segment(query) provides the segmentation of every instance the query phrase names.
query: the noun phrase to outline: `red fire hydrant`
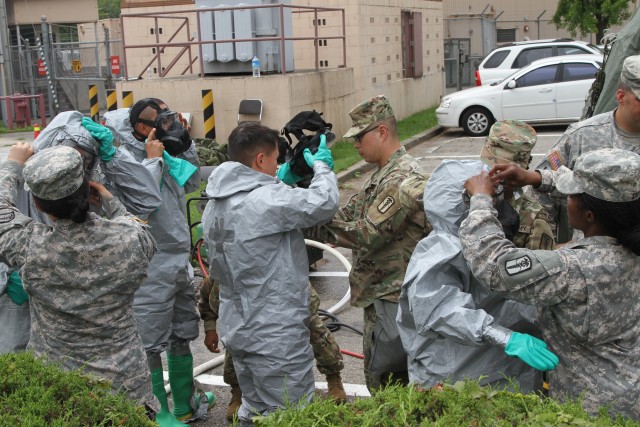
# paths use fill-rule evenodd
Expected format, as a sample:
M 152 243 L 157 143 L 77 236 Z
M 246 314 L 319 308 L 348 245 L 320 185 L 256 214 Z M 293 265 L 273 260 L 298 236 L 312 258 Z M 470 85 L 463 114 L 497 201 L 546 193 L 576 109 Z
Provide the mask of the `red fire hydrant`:
M 30 124 L 30 118 L 28 117 L 29 109 L 28 102 L 26 98 L 20 98 L 18 93 L 16 98 L 14 98 L 15 118 L 15 123 L 17 127 L 26 127 L 27 124 Z

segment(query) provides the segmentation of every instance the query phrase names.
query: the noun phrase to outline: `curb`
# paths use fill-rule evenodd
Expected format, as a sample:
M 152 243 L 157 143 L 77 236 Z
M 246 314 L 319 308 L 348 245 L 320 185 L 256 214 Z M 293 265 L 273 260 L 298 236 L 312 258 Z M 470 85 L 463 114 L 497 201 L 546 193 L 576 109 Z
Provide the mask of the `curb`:
M 376 168 L 375 164 L 368 163 L 362 160 L 337 174 L 337 179 L 340 184 L 355 177 L 360 174 Z M 411 137 L 401 142 L 401 145 L 408 149 L 409 149 L 440 134 L 445 129 L 441 126 L 437 125 L 421 133 Z

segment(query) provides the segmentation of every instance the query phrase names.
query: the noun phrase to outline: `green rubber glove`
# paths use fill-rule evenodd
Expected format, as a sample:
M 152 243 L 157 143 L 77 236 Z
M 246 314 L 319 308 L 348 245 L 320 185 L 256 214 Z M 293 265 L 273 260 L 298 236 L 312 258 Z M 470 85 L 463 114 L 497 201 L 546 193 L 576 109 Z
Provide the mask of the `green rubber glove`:
M 109 129 L 101 124 L 97 123 L 86 117 L 83 117 L 81 125 L 89 131 L 93 138 L 97 140 L 100 144 L 99 151 L 99 155 L 100 159 L 106 162 L 112 160 L 116 153 L 116 149 L 113 144 L 114 137 Z
M 302 180 L 302 178 L 293 173 L 291 170 L 289 163 L 285 163 L 280 166 L 277 172 L 276 176 L 283 182 L 288 185 L 292 185 Z
M 12 301 L 17 305 L 21 305 L 28 301 L 28 294 L 24 290 L 22 282 L 18 273 L 14 271 L 9 276 L 7 282 L 7 286 L 6 290 L 7 294 Z
M 182 188 L 188 179 L 199 169 L 191 163 L 186 160 L 179 158 L 173 157 L 165 151 L 163 153 L 163 159 L 169 167 L 168 173 L 173 177 L 177 184 Z
M 326 136 L 321 134 L 320 139 L 320 144 L 315 154 L 312 154 L 308 148 L 303 151 L 303 155 L 306 162 L 312 169 L 314 161 L 321 161 L 328 165 L 332 171 L 334 168 L 334 161 L 331 152 L 328 148 L 326 144 Z
M 529 335 L 516 332 L 513 332 L 505 348 L 505 353 L 510 356 L 517 357 L 535 369 L 542 371 L 547 371 L 555 369 L 560 360 L 555 354 L 548 350 L 545 342 L 539 339 Z

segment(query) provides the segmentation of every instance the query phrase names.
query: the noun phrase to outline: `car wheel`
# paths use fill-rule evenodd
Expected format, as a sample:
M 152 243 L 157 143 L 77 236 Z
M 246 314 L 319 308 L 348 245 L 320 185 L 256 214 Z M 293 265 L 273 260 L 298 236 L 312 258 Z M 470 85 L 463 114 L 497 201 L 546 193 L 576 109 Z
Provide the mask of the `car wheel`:
M 466 111 L 463 116 L 461 123 L 465 133 L 471 136 L 483 136 L 488 134 L 490 128 L 495 121 L 492 115 L 487 109 L 479 107 L 473 107 Z

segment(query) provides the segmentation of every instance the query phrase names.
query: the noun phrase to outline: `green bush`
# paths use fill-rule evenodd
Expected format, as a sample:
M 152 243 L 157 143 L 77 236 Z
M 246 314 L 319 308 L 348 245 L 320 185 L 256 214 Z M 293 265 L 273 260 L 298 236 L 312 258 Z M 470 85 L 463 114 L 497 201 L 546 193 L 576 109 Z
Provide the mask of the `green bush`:
M 310 404 L 302 409 L 294 408 L 279 411 L 267 417 L 255 418 L 256 426 L 262 427 L 277 426 L 303 427 L 308 426 L 321 427 L 325 426 L 374 427 L 421 426 L 475 426 L 599 426 L 640 426 L 640 423 L 621 418 L 611 419 L 604 411 L 597 417 L 590 417 L 577 401 L 561 404 L 549 398 L 542 398 L 534 394 L 513 393 L 499 389 L 479 386 L 477 382 L 467 381 L 426 390 L 415 387 L 392 386 L 382 390 L 369 398 L 358 399 L 343 405 L 336 405 L 330 400 L 317 398 Z
M 157 426 L 147 418 L 144 408 L 136 405 L 123 394 L 112 394 L 109 383 L 90 378 L 77 371 L 63 371 L 55 364 L 42 359 L 36 359 L 30 352 L 0 354 L 0 425 L 29 427 L 46 426 L 59 427 L 114 426 Z

